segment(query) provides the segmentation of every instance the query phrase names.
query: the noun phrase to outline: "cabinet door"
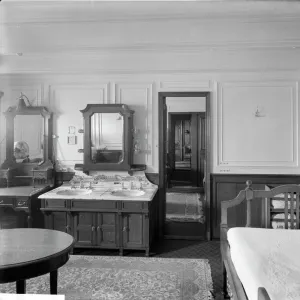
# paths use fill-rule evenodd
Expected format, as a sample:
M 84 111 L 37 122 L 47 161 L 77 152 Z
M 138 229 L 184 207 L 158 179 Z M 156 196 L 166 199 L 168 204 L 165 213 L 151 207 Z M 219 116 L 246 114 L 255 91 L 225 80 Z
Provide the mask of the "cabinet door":
M 27 216 L 24 212 L 20 212 L 16 213 L 15 211 L 10 208 L 0 207 L 0 229 L 4 229 L 21 228 L 26 228 L 27 226 Z
M 97 213 L 97 225 L 96 229 L 97 235 L 97 246 L 106 247 L 117 247 L 118 241 L 118 236 L 116 228 L 118 228 L 117 219 L 117 214 L 113 213 Z
M 126 248 L 144 248 L 145 244 L 144 240 L 145 236 L 145 227 L 144 216 L 143 214 L 131 213 L 133 214 L 129 213 L 127 214 L 123 214 L 123 226 L 122 230 L 123 236 L 123 247 Z
M 85 212 L 82 212 L 75 214 L 73 219 L 74 221 L 74 237 L 76 241 L 76 245 L 79 246 L 79 245 L 84 246 L 90 246 L 94 245 L 95 237 L 95 231 L 96 227 L 95 226 L 96 222 L 95 217 L 96 213 Z
M 66 212 L 52 212 L 50 213 L 45 215 L 45 226 L 47 229 L 51 229 L 65 232 L 71 234 L 72 234 L 71 219 L 68 213 Z

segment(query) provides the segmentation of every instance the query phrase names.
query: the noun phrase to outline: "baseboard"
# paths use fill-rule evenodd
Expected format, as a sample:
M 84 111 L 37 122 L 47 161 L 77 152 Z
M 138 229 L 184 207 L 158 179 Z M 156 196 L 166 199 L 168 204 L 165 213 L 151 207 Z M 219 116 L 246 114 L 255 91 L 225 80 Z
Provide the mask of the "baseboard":
M 204 188 L 202 187 L 191 187 L 187 188 L 181 187 L 174 187 L 172 188 L 168 188 L 167 187 L 166 192 L 172 193 L 170 192 L 175 193 L 198 193 L 203 194 L 204 192 Z
M 200 236 L 185 236 L 169 235 L 164 235 L 164 239 L 169 240 L 203 240 L 201 241 L 205 240 L 205 238 Z

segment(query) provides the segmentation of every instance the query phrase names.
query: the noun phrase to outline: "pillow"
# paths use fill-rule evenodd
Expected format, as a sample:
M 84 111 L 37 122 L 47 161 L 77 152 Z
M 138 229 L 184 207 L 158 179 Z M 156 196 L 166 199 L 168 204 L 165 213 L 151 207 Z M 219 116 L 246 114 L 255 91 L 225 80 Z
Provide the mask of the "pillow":
M 274 199 L 271 198 L 271 204 L 272 208 L 277 209 L 284 209 L 285 207 L 285 198 L 284 194 L 280 194 L 273 196 L 277 198 L 282 198 L 282 200 Z M 270 190 L 275 187 L 271 187 L 267 185 L 265 185 L 265 190 L 270 191 Z M 294 208 L 295 209 L 296 207 L 296 203 L 294 199 L 296 199 L 296 198 L 295 194 L 293 198 Z M 292 208 L 291 207 L 291 204 L 289 200 L 288 202 L 288 209 Z M 290 196 L 290 195 L 288 195 L 288 199 L 292 198 Z
M 284 213 L 281 213 L 277 214 L 273 214 L 271 217 L 272 221 L 274 219 L 280 219 L 284 220 L 285 219 L 285 215 Z M 288 219 L 291 219 L 291 215 L 289 213 L 288 215 Z M 294 219 L 296 219 L 296 215 L 294 213 Z
M 280 221 L 272 221 L 271 224 L 272 228 L 275 229 L 285 229 L 285 223 Z M 291 229 L 291 222 L 288 222 L 288 229 Z M 294 221 L 294 228 L 296 228 L 296 224 Z

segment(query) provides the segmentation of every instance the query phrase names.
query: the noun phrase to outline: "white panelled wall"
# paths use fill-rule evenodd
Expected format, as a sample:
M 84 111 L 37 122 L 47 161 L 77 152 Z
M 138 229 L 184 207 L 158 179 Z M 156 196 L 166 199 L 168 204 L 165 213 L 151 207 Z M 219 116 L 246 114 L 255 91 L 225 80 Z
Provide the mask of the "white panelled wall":
M 222 3 L 211 3 L 187 2 L 185 8 L 178 3 L 135 4 L 128 2 L 125 11 L 112 2 L 108 4 L 95 3 L 83 7 L 83 3 L 63 4 L 26 4 L 18 3 L 5 5 L 5 0 L 0 7 L 3 20 L 0 29 L 4 37 L 1 46 L 0 67 L 0 89 L 4 94 L 0 104 L 1 112 L 5 111 L 9 105 L 13 105 L 21 91 L 31 100 L 33 105 L 46 105 L 54 114 L 54 132 L 57 137 L 54 142 L 56 159 L 67 168 L 73 168 L 75 163 L 81 163 L 84 155 L 77 150 L 83 148 L 83 134 L 77 131 L 84 127 L 81 111 L 90 103 L 124 103 L 135 111 L 134 126 L 139 130 L 135 138 L 140 144 L 141 151 L 134 154 L 134 164 L 147 164 L 147 172 L 158 172 L 159 165 L 158 152 L 158 91 L 210 91 L 211 97 L 212 173 L 233 173 L 300 174 L 299 155 L 299 97 L 298 84 L 300 77 L 300 6 L 294 3 L 247 3 L 247 10 L 234 2 L 225 3 L 229 6 L 225 11 Z M 1 161 L 5 158 L 5 121 L 2 115 L 0 125 Z M 68 130 L 70 126 L 76 127 L 77 145 L 67 144 Z M 183 100 L 181 105 L 186 108 L 187 104 Z M 75 5 L 80 7 L 80 15 Z

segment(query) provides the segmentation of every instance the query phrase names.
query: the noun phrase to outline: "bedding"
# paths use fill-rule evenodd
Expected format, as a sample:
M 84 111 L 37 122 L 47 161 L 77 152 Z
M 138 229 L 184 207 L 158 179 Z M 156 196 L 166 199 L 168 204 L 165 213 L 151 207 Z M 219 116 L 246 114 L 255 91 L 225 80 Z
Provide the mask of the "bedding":
M 284 209 L 285 207 L 285 198 L 283 193 L 279 194 L 274 197 L 276 199 L 271 199 L 271 204 L 272 208 L 279 209 Z M 296 195 L 294 195 L 293 200 L 294 206 L 294 210 L 296 207 Z M 265 188 L 265 190 L 270 191 L 273 187 L 266 185 Z M 288 201 L 288 209 L 292 208 L 291 207 L 291 203 L 292 202 Z M 288 197 L 289 200 L 291 198 L 289 194 Z
M 236 227 L 228 230 L 227 237 L 230 247 L 231 258 L 238 276 L 243 285 L 245 291 L 249 300 L 257 300 L 258 287 L 264 287 L 272 300 L 300 300 L 300 258 L 299 254 L 300 240 L 300 230 L 295 230 L 277 229 L 277 230 L 261 228 L 244 228 Z
M 285 214 L 283 213 L 279 213 L 277 214 L 272 214 L 271 219 L 271 225 L 273 229 L 285 229 L 285 221 L 284 223 L 285 218 Z M 296 214 L 295 213 L 293 218 L 294 222 L 294 229 L 297 225 L 295 221 L 296 219 Z M 291 223 L 289 220 L 288 225 L 288 229 L 291 229 Z M 292 219 L 291 218 L 291 214 L 288 214 L 288 220 Z

